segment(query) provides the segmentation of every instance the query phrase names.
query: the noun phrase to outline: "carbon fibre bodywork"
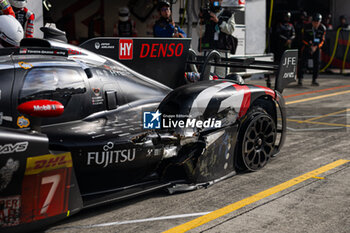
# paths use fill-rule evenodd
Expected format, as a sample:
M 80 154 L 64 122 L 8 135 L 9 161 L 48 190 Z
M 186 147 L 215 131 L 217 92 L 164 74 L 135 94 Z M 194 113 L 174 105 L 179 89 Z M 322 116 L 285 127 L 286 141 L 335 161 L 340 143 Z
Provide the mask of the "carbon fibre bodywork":
M 272 154 L 276 154 L 284 142 L 286 125 L 283 99 L 279 92 L 263 87 L 251 85 L 241 85 L 229 80 L 205 81 L 187 85 L 172 89 L 146 77 L 115 61 L 80 48 L 55 42 L 46 41 L 43 48 L 22 47 L 18 49 L 3 50 L 0 59 L 1 120 L 0 137 L 0 223 L 1 231 L 31 230 L 66 217 L 77 212 L 81 209 L 131 197 L 164 187 L 170 188 L 170 192 L 189 190 L 210 184 L 235 173 L 236 142 L 241 125 L 251 108 L 262 102 L 267 113 L 277 122 L 282 118 L 278 131 L 280 135 Z M 63 114 L 56 117 L 34 117 L 19 111 L 18 107 L 27 101 L 53 100 L 58 101 L 64 106 Z M 161 113 L 160 123 L 163 127 L 151 129 L 145 127 L 145 112 Z M 32 111 L 49 111 L 57 107 L 36 104 Z M 180 127 L 180 121 L 184 122 L 185 127 Z M 66 51 L 75 51 L 69 55 Z

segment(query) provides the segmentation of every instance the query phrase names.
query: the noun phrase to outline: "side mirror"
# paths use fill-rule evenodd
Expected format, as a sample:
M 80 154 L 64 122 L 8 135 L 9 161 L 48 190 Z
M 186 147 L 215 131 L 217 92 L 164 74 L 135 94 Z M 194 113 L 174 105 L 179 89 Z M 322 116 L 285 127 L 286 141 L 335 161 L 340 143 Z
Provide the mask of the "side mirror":
M 26 102 L 20 104 L 17 108 L 18 111 L 23 114 L 26 114 L 33 117 L 44 117 L 42 118 L 51 117 L 56 117 L 62 115 L 64 111 L 64 107 L 59 101 L 45 100 L 35 100 Z

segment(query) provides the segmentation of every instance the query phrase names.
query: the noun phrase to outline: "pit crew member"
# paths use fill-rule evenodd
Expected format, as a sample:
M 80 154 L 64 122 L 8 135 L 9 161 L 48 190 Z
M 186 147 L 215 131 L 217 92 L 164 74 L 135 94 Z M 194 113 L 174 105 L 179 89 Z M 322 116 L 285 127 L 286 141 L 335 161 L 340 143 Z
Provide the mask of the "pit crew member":
M 322 18 L 322 14 L 317 13 L 313 16 L 312 23 L 305 26 L 304 32 L 302 36 L 302 40 L 303 46 L 301 50 L 301 66 L 298 70 L 298 85 L 301 86 L 303 78 L 304 71 L 307 66 L 307 62 L 310 57 L 313 61 L 313 69 L 312 86 L 319 86 L 317 79 L 319 74 L 320 60 L 320 51 L 323 45 L 325 40 L 326 28 L 321 22 Z
M 34 23 L 35 17 L 34 13 L 29 10 L 26 8 L 27 2 L 27 0 L 9 0 L 15 14 L 16 19 L 20 22 L 22 26 L 25 31 L 25 37 L 28 38 L 33 38 L 34 32 Z
M 184 38 L 188 36 L 186 34 L 179 26 L 175 25 L 175 24 L 171 16 L 170 4 L 169 3 L 165 1 L 161 1 L 158 5 L 158 10 L 160 15 L 160 19 L 156 21 L 156 22 L 153 28 L 153 32 L 155 37 L 167 37 Z

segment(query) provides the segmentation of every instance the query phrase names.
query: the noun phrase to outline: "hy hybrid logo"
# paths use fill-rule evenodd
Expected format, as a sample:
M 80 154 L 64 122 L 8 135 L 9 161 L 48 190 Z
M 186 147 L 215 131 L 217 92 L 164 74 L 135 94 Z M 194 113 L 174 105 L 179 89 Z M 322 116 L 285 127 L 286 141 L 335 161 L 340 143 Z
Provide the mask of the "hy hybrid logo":
M 119 60 L 132 60 L 133 58 L 133 40 L 131 39 L 120 39 L 119 42 Z
M 144 112 L 143 115 L 143 128 L 146 129 L 160 129 L 161 127 L 161 112 L 160 114 L 158 109 L 157 112 Z

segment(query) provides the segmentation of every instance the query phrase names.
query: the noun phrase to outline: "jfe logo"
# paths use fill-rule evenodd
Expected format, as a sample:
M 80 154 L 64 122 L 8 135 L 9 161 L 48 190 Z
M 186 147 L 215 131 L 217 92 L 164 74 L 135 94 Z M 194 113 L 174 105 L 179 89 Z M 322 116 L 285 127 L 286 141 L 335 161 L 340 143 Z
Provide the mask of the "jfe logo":
M 119 60 L 132 60 L 133 58 L 133 40 L 131 39 L 120 39 L 119 42 Z
M 161 127 L 161 112 L 160 114 L 158 109 L 157 112 L 144 112 L 143 115 L 143 128 L 146 129 L 160 129 Z

